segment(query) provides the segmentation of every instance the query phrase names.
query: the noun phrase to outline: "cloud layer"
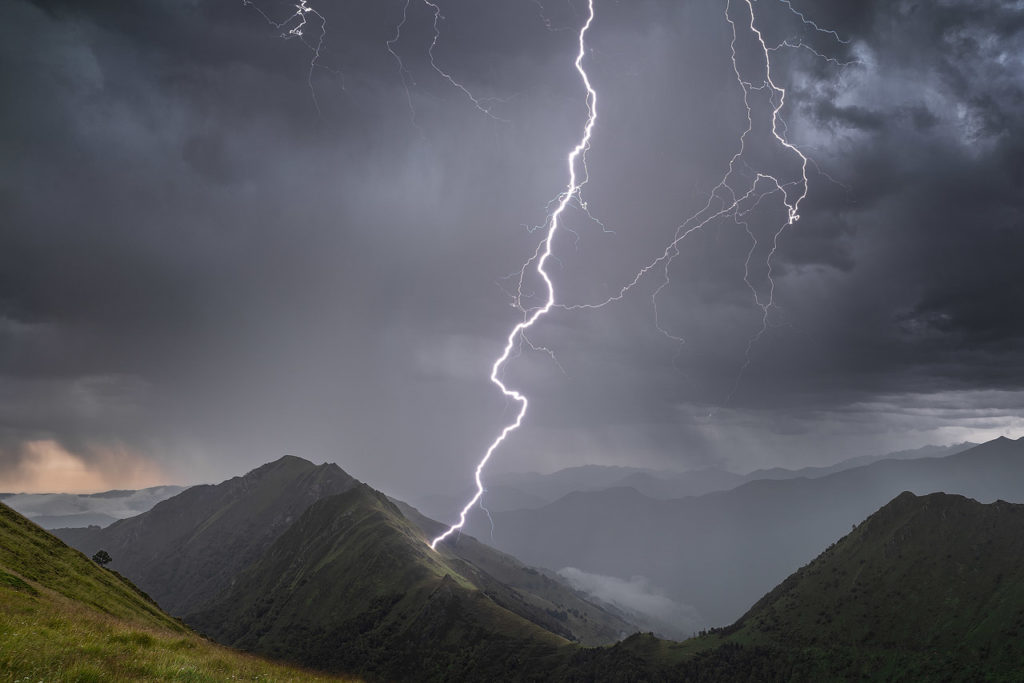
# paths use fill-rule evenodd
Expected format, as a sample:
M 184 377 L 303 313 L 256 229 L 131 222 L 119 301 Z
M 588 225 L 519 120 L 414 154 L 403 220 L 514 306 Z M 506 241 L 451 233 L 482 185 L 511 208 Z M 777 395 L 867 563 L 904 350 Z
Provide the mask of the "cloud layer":
M 0 252 L 0 490 L 39 464 L 29 444 L 48 443 L 93 473 L 115 453 L 129 453 L 180 484 L 226 477 L 287 452 L 330 461 L 398 495 L 444 488 L 449 477 L 463 477 L 509 412 L 485 377 L 516 312 L 508 303 L 509 280 L 536 246 L 545 205 L 565 184 L 564 156 L 584 117 L 582 93 L 571 64 L 579 13 L 573 4 L 446 2 L 436 59 L 507 122 L 486 117 L 429 66 L 430 13 L 415 2 L 395 49 L 408 72 L 404 81 L 388 49 L 403 3 L 352 3 L 330 9 L 321 69 L 298 40 L 284 40 L 254 8 L 220 3 L 28 2 L 10 2 L 0 44 L 0 81 L 6 93 L 0 163 L 5 218 Z M 605 310 L 552 314 L 531 339 L 557 354 L 527 353 L 510 365 L 507 376 L 534 397 L 528 424 L 495 462 L 502 469 L 550 469 L 586 461 L 680 467 L 722 463 L 738 468 L 810 464 L 840 457 L 1019 431 L 1024 392 L 1022 249 L 1024 112 L 1022 12 L 1015 2 L 843 2 L 805 7 L 847 43 L 809 29 L 780 4 L 759 3 L 766 40 L 802 45 L 774 52 L 789 134 L 814 160 L 802 218 L 783 237 L 773 260 L 776 308 L 744 371 L 745 353 L 762 315 L 742 275 L 751 237 L 728 220 L 686 238 L 659 300 L 659 319 L 684 345 L 658 334 L 649 299 L 655 280 Z M 574 211 L 554 271 L 564 303 L 602 300 L 664 249 L 680 222 L 699 209 L 724 171 L 745 123 L 722 2 L 599 2 L 587 62 L 600 96 L 600 116 L 589 158 L 588 206 L 608 231 Z M 760 237 L 778 227 L 779 212 L 768 207 L 746 226 Z M 260 5 L 271 18 L 288 16 L 290 3 Z M 750 274 L 758 292 L 766 285 L 764 269 Z M 111 473 L 99 488 L 127 485 Z

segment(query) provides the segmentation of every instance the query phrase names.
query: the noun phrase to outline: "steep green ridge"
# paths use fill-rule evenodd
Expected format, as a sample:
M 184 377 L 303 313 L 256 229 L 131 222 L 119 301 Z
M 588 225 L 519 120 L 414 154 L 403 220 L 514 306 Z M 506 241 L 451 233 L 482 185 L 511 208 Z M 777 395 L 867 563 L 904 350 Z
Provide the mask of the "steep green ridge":
M 1020 681 L 1024 666 L 1024 506 L 999 501 L 986 505 L 960 496 L 937 493 L 919 497 L 905 491 L 762 598 L 734 625 L 682 643 L 672 643 L 637 634 L 613 647 L 576 653 L 571 666 L 558 675 L 567 680 L 631 680 L 670 681 L 771 681 L 871 680 Z
M 219 641 L 249 650 L 329 670 L 346 670 L 389 680 L 496 680 L 524 677 L 526 670 L 552 669 L 566 640 L 502 606 L 474 582 L 480 571 L 463 572 L 467 564 L 443 546 L 437 553 L 429 548 L 426 537 L 382 494 L 363 484 L 350 491 L 315 502 L 267 551 L 259 561 L 240 575 L 227 595 L 204 610 L 188 616 L 187 621 Z
M 0 575 L 0 586 L 18 589 L 29 595 L 38 596 L 39 592 L 32 585 L 42 585 L 65 598 L 76 601 L 117 618 L 130 618 L 141 624 L 183 632 L 187 630 L 176 620 L 163 613 L 155 603 L 128 581 L 115 572 L 103 569 L 7 506 L 0 502 L 0 567 L 4 567 L 4 573 Z
M 492 548 L 467 535 L 454 535 L 445 542 L 445 550 L 456 558 L 451 560 L 461 574 L 468 577 L 498 603 L 555 633 L 586 646 L 593 646 L 610 644 L 638 630 L 634 625 L 607 609 L 596 605 L 568 586 L 556 574 L 524 565 L 515 558 Z M 445 530 L 446 526 L 422 515 L 414 508 L 400 501 L 393 501 L 407 519 L 416 525 L 427 538 L 434 538 Z
M 315 465 L 295 456 L 284 456 L 278 460 L 216 485 L 194 486 L 158 504 L 146 513 L 117 522 L 105 528 L 65 529 L 54 530 L 55 535 L 89 555 L 102 547 L 113 557 L 112 567 L 130 578 L 170 613 L 179 616 L 195 610 L 224 591 L 238 572 L 250 564 L 316 500 L 351 488 L 357 482 L 334 464 Z
M 1020 681 L 1024 667 L 1024 506 L 999 501 L 985 505 L 964 497 L 940 494 L 918 497 L 904 492 L 762 598 L 731 627 L 677 644 L 638 634 L 612 647 L 578 652 L 557 677 L 567 680 L 722 681 L 817 681 L 876 680 L 899 681 Z
M 105 570 L 19 514 L 0 503 L 0 672 L 6 680 L 153 680 L 216 681 L 239 678 L 291 681 L 324 680 L 331 678 L 234 652 L 202 639 L 179 622 L 161 611 L 148 597 L 115 572 Z
M 1024 531 L 1024 506 L 1000 501 L 985 505 L 964 497 L 939 493 L 918 497 L 906 491 L 760 600 L 728 632 L 732 642 L 844 653 L 858 661 L 870 660 L 873 667 L 942 664 L 955 665 L 964 672 L 976 667 L 987 671 L 1024 672 Z

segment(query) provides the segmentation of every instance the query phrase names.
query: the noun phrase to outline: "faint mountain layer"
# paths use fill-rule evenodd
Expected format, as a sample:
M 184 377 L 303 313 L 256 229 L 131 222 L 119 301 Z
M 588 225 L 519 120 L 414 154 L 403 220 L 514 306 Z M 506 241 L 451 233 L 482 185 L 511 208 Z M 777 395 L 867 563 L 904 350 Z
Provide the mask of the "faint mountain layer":
M 539 508 L 571 493 L 597 491 L 621 487 L 633 488 L 648 497 L 659 499 L 671 499 L 729 490 L 746 483 L 765 479 L 818 478 L 882 460 L 944 457 L 964 451 L 979 444 L 966 442 L 947 446 L 931 446 L 879 455 L 850 458 L 830 466 L 793 469 L 778 468 L 760 469 L 742 475 L 719 468 L 712 468 L 679 472 L 626 467 L 589 465 L 564 469 L 549 474 L 529 473 L 500 473 L 487 477 L 486 505 L 489 510 L 496 512 Z M 473 492 L 467 491 L 463 496 L 427 495 L 416 500 L 419 509 L 438 519 L 448 519 L 459 511 Z
M 213 644 L 190 631 L 175 619 L 162 612 L 152 600 L 120 575 L 99 566 L 8 507 L 0 503 L 0 670 L 11 680 L 101 681 L 270 679 L 304 681 L 335 679 L 240 654 Z
M 89 554 L 102 547 L 113 557 L 112 567 L 130 578 L 170 613 L 180 615 L 196 610 L 226 589 L 237 573 L 254 561 L 317 499 L 351 489 L 358 483 L 335 464 L 315 465 L 294 456 L 284 456 L 241 477 L 235 477 L 219 484 L 194 486 L 158 504 L 146 513 L 117 522 L 104 529 L 58 529 L 53 532 L 67 542 Z
M 44 528 L 51 529 L 65 527 L 106 526 L 118 520 L 137 515 L 148 510 L 161 501 L 181 493 L 186 488 L 179 486 L 159 486 L 138 490 L 115 490 L 91 494 L 67 494 L 63 493 L 21 494 L 8 493 L 0 494 L 0 500 Z
M 493 513 L 496 546 L 530 564 L 556 570 L 569 566 L 600 575 L 623 577 L 644 576 L 678 602 L 694 606 L 710 625 L 728 623 L 736 619 L 753 601 L 799 566 L 810 560 L 818 551 L 903 490 L 924 494 L 940 491 L 963 494 L 986 502 L 998 499 L 1024 501 L 1024 440 L 999 439 L 951 456 L 905 460 L 883 460 L 823 477 L 754 481 L 728 491 L 674 500 L 654 500 L 629 487 L 574 493 L 540 509 Z M 468 531 L 477 535 L 490 534 L 490 524 L 477 519 Z

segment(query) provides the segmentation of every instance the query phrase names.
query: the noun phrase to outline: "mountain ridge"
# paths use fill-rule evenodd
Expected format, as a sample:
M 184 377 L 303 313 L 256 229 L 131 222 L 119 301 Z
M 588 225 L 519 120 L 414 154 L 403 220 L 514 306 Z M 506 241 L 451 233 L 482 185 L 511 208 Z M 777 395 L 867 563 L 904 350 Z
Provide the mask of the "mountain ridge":
M 218 484 L 193 486 L 157 504 L 146 513 L 117 522 L 103 529 L 56 529 L 54 534 L 89 554 L 102 547 L 113 556 L 112 567 L 131 577 L 169 612 L 179 616 L 194 610 L 226 588 L 235 574 L 256 559 L 311 503 L 325 495 L 343 492 L 358 483 L 335 464 L 315 465 L 298 457 L 287 455 L 238 477 L 234 477 Z
M 371 677 L 482 680 L 512 671 L 521 657 L 552 657 L 568 640 L 504 607 L 499 599 L 475 585 L 472 578 L 459 571 L 459 559 L 443 545 L 432 551 L 426 538 L 387 497 L 362 483 L 345 492 L 317 500 L 253 565 L 239 575 L 229 591 L 202 611 L 186 616 L 186 620 L 219 641 L 243 649 L 329 670 L 355 670 Z

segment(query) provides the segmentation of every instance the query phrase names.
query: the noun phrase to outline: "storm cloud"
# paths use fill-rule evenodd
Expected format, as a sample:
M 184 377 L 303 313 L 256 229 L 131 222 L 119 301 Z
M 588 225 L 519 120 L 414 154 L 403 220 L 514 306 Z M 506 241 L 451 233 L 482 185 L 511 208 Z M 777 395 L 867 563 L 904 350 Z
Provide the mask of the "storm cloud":
M 486 378 L 517 312 L 510 304 L 511 279 L 536 247 L 548 203 L 565 185 L 565 157 L 587 113 L 572 61 L 582 8 L 574 2 L 444 2 L 436 60 L 492 109 L 490 118 L 429 66 L 432 14 L 414 1 L 396 49 L 405 75 L 389 50 L 404 3 L 323 2 L 328 31 L 318 65 L 302 41 L 284 38 L 252 5 L 221 3 L 10 1 L 0 33 L 2 231 L 0 253 L 0 488 L 46 489 L 40 453 L 54 453 L 100 473 L 109 487 L 217 480 L 288 453 L 331 462 L 402 498 L 461 479 L 511 411 Z M 686 344 L 666 339 L 655 327 L 649 279 L 615 305 L 596 311 L 554 311 L 530 338 L 557 356 L 527 352 L 508 367 L 507 376 L 533 400 L 526 426 L 502 451 L 496 469 L 545 470 L 587 462 L 679 468 L 719 463 L 741 470 L 774 465 L 827 464 L 841 457 L 1020 433 L 1024 393 L 1024 292 L 1019 255 L 1024 252 L 1024 11 L 1014 2 L 835 2 L 800 7 L 844 41 L 810 29 L 780 3 L 759 2 L 767 41 L 800 45 L 773 52 L 788 134 L 813 160 L 801 219 L 784 233 L 772 261 L 776 303 L 767 333 L 746 351 L 762 315 L 742 275 L 751 240 L 740 225 L 724 220 L 686 238 L 658 301 L 659 321 Z M 604 227 L 573 210 L 553 268 L 563 304 L 608 298 L 664 249 L 681 222 L 700 209 L 727 167 L 745 123 L 723 0 L 598 2 L 586 61 L 599 95 L 599 118 L 588 160 L 587 206 Z M 779 212 L 768 210 L 747 227 L 759 236 L 778 228 Z M 279 21 L 292 4 L 267 2 L 258 8 Z

